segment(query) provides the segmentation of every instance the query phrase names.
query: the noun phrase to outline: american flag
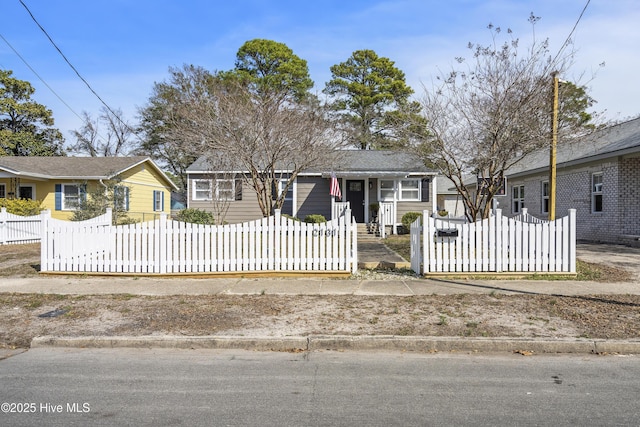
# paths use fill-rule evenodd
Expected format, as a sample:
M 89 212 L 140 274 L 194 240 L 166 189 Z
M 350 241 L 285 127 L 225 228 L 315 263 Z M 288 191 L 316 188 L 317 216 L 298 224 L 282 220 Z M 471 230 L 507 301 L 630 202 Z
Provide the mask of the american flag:
M 336 177 L 335 173 L 331 173 L 330 196 L 334 196 L 339 199 L 342 199 L 340 187 L 337 177 Z

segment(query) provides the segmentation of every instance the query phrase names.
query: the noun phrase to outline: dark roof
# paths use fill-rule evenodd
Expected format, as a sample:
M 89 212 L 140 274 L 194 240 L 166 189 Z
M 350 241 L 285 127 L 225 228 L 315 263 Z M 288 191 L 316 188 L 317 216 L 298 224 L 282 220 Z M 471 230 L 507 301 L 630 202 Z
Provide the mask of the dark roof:
M 419 157 L 406 152 L 394 151 L 370 150 L 342 150 L 337 152 L 337 159 L 333 165 L 329 168 L 303 171 L 304 173 L 311 174 L 316 173 L 327 174 L 333 172 L 340 176 L 352 174 L 393 174 L 402 175 L 410 173 L 419 174 L 434 174 L 435 171 L 426 167 Z M 191 165 L 187 168 L 187 172 L 193 173 L 210 171 L 209 163 L 204 156 L 199 158 Z M 237 168 L 238 171 L 243 169 Z
M 558 145 L 556 161 L 559 168 L 613 157 L 640 152 L 640 118 L 629 121 L 600 130 L 578 141 Z M 533 173 L 549 168 L 549 149 L 542 149 L 527 156 L 507 172 L 508 177 Z
M 369 150 L 345 150 L 340 153 L 338 162 L 335 168 L 335 172 L 395 172 L 434 173 L 432 169 L 427 168 L 420 158 L 407 152 L 395 151 Z
M 64 156 L 52 157 L 24 156 L 0 156 L 0 171 L 5 171 L 18 176 L 46 179 L 109 179 L 144 162 L 148 161 L 173 187 L 174 185 L 149 157 L 144 156 L 122 157 L 68 157 Z

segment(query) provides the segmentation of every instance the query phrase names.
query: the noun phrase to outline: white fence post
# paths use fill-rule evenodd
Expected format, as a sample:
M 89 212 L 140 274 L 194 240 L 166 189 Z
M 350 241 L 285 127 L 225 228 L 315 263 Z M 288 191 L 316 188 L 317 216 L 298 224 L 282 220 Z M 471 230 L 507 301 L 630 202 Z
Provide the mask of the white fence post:
M 6 226 L 7 218 L 7 212 L 5 207 L 1 207 L 3 208 L 0 208 L 0 245 L 6 243 L 7 241 L 7 229 L 6 231 L 7 225 Z
M 348 270 L 350 268 L 352 274 L 356 274 L 358 267 L 357 244 L 357 224 L 355 220 L 352 216 L 352 212 L 349 206 L 346 208 L 344 217 L 345 225 L 345 238 L 344 242 L 346 258 L 346 264 L 345 268 Z
M 158 272 L 162 274 L 167 274 L 167 266 L 169 258 L 167 241 L 169 235 L 167 231 L 167 213 L 161 213 L 157 228 L 156 228 L 155 232 L 158 236 L 159 240 L 159 250 L 158 257 L 155 262 L 158 264 Z M 173 250 L 177 250 L 174 247 Z
M 40 271 L 49 271 L 49 267 L 48 262 L 50 252 L 49 251 L 49 234 L 48 232 L 49 220 L 51 217 L 51 210 L 45 210 L 40 213 L 41 223 L 41 256 Z
M 569 271 L 572 273 L 576 273 L 576 224 L 576 209 L 569 209 L 569 230 L 567 234 L 569 235 Z
M 4 207 L 0 209 L 0 245 L 4 245 L 7 241 L 7 220 L 9 219 L 7 213 L 7 209 Z
M 422 218 L 418 217 L 410 226 L 410 254 L 411 266 L 412 270 L 417 274 L 421 274 L 420 265 L 421 267 L 422 259 L 421 241 Z M 423 218 L 427 213 L 427 211 L 423 211 Z

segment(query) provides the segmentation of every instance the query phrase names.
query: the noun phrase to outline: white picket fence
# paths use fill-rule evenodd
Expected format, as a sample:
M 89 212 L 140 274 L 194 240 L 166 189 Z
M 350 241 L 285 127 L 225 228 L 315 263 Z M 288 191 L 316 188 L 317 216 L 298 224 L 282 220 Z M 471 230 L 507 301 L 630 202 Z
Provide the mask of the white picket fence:
M 42 224 L 44 220 L 55 221 L 62 223 L 67 223 L 67 221 L 52 219 L 50 210 L 44 210 L 39 215 L 27 216 L 22 216 L 8 213 L 4 207 L 0 209 L 0 244 L 15 244 L 36 243 L 41 241 L 42 229 Z M 100 216 L 85 221 L 77 222 L 73 224 L 88 224 L 109 225 L 111 221 L 112 210 L 108 208 L 106 213 Z
M 528 213 L 528 209 L 526 208 L 522 208 L 522 212 L 512 218 L 516 220 L 529 223 L 540 223 L 540 224 L 550 222 L 547 220 L 538 218 Z
M 503 272 L 557 272 L 576 273 L 576 210 L 570 209 L 569 215 L 551 222 L 527 223 L 511 218 L 503 217 L 500 210 L 496 210 L 496 214 L 487 219 L 473 223 L 463 224 L 446 223 L 430 217 L 428 211 L 423 212 L 424 224 L 420 218 L 411 225 L 411 267 L 417 274 L 444 273 Z
M 164 213 L 158 221 L 116 226 L 102 226 L 46 221 L 43 225 L 41 272 L 70 272 L 164 274 L 269 271 L 336 271 L 355 272 L 357 268 L 357 227 L 351 216 L 351 211 L 347 210 L 346 215 L 323 224 L 307 224 L 282 216 L 278 210 L 274 216 L 250 222 L 217 226 L 193 224 L 169 220 Z
M 41 219 L 41 215 L 25 216 L 21 216 L 13 214 L 7 212 L 3 206 L 0 210 L 0 244 L 11 244 L 32 243 L 40 241 L 41 227 L 40 229 Z

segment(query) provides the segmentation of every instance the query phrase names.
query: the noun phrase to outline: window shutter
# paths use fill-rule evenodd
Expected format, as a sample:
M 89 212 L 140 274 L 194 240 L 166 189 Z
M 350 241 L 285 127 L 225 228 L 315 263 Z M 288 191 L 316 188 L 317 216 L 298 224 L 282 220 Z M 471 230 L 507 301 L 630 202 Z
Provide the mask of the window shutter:
M 129 203 L 129 187 L 124 187 L 125 206 L 125 210 L 128 211 L 129 211 L 130 208 Z
M 158 192 L 154 190 L 153 193 L 152 207 L 152 211 L 155 212 L 156 210 L 157 202 Z
M 236 178 L 235 181 L 235 200 L 238 201 L 242 200 L 242 179 L 240 178 Z
M 430 194 L 431 180 L 427 178 L 423 178 L 421 184 L 422 185 L 421 192 L 421 201 L 424 202 L 429 202 L 430 200 Z
M 56 184 L 55 187 L 55 210 L 58 211 L 62 209 L 62 185 L 60 184 Z
M 277 200 L 278 194 L 278 184 L 277 180 L 273 180 L 271 184 L 271 190 L 272 200 Z
M 160 191 L 159 193 L 161 198 L 161 210 L 163 213 L 165 208 L 164 205 L 164 191 Z

